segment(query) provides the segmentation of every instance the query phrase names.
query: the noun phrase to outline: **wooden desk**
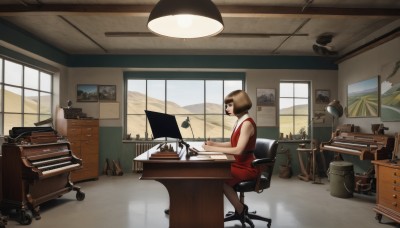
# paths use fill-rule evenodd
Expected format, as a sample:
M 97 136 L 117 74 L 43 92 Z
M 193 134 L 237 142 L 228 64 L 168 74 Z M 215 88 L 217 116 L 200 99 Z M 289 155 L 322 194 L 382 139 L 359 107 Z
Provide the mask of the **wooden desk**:
M 170 201 L 169 228 L 176 228 L 196 227 L 200 228 L 209 227 L 224 227 L 223 187 L 223 182 L 228 179 L 232 178 L 230 169 L 231 163 L 235 161 L 233 156 L 227 156 L 228 160 L 187 160 L 185 156 L 185 152 L 180 153 L 181 160 L 150 160 L 149 156 L 156 151 L 156 146 L 135 158 L 135 161 L 143 162 L 143 172 L 140 180 L 155 180 L 163 184 L 168 190 Z

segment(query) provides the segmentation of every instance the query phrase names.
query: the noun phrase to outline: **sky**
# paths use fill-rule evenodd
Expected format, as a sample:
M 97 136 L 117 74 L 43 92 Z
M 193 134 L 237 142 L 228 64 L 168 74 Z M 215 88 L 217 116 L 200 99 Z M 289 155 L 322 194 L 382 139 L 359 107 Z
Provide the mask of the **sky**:
M 176 103 L 181 107 L 195 104 L 199 104 L 204 102 L 204 80 L 168 80 L 167 88 L 168 92 L 168 100 Z M 222 94 L 222 80 L 207 80 L 207 94 L 206 98 L 208 103 L 222 104 L 223 100 L 223 97 L 230 92 L 237 89 L 241 89 L 241 81 L 225 81 L 225 95 Z M 164 80 L 148 80 L 148 88 L 149 86 L 148 96 L 161 100 L 165 100 L 165 91 Z M 128 91 L 135 91 L 140 93 L 145 94 L 145 80 L 135 80 L 128 84 Z

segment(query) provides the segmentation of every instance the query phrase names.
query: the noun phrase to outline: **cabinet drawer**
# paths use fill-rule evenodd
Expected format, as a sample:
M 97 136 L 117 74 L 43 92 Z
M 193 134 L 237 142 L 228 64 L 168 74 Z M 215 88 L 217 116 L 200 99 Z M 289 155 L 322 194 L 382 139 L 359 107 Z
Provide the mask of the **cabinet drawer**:
M 78 138 L 78 140 L 81 136 L 81 133 L 82 131 L 80 127 L 71 127 L 73 128 L 68 128 L 67 133 L 67 137 L 70 138 Z
M 98 127 L 83 127 L 82 130 L 81 135 L 81 139 L 84 140 L 96 140 L 97 142 L 98 136 Z
M 69 119 L 68 122 L 68 127 L 79 126 L 98 126 L 99 122 L 99 121 L 94 119 L 92 120 L 85 119 L 81 120 L 77 119 Z
M 99 148 L 98 141 L 82 141 L 81 144 L 81 153 L 83 154 L 98 155 L 99 151 Z

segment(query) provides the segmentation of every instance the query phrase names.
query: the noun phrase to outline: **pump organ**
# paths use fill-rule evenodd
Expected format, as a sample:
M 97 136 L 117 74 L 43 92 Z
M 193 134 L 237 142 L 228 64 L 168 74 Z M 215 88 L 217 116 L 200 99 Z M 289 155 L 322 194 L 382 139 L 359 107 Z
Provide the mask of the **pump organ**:
M 342 132 L 334 135 L 329 142 L 325 142 L 321 144 L 320 149 L 322 151 L 331 151 L 340 154 L 348 154 L 358 156 L 362 160 L 378 160 L 387 159 L 391 158 L 391 154 L 393 150 L 394 142 L 394 137 L 386 135 L 377 135 L 361 133 L 347 132 Z
M 52 143 L 36 144 L 6 143 L 2 144 L 2 159 L 3 199 L 1 204 L 2 212 L 7 214 L 11 209 L 16 209 L 19 214 L 19 222 L 25 225 L 30 224 L 32 220 L 32 214 L 36 219 L 40 219 L 39 209 L 39 205 L 45 202 L 59 197 L 72 190 L 76 191 L 76 198 L 80 201 L 85 198 L 85 193 L 80 190 L 80 187 L 74 185 L 70 180 L 70 172 L 82 168 L 82 162 L 80 158 L 75 157 L 71 150 L 68 142 L 56 142 Z

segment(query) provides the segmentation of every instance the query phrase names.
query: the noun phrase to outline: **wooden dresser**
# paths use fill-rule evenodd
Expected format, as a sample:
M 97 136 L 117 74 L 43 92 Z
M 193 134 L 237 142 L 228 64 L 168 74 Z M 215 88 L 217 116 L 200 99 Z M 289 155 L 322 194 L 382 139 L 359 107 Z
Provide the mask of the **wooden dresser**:
M 93 179 L 97 179 L 99 175 L 99 119 L 64 119 L 63 109 L 59 109 L 57 113 L 56 128 L 58 133 L 66 137 L 70 143 L 71 149 L 76 156 L 81 159 L 83 164 L 83 168 L 77 171 L 73 171 L 71 174 L 71 180 L 74 182 L 85 180 Z
M 371 161 L 375 165 L 375 169 L 377 181 L 377 202 L 374 210 L 376 213 L 376 218 L 380 223 L 383 215 L 399 223 L 400 223 L 400 161 L 396 164 L 390 163 L 389 160 Z

